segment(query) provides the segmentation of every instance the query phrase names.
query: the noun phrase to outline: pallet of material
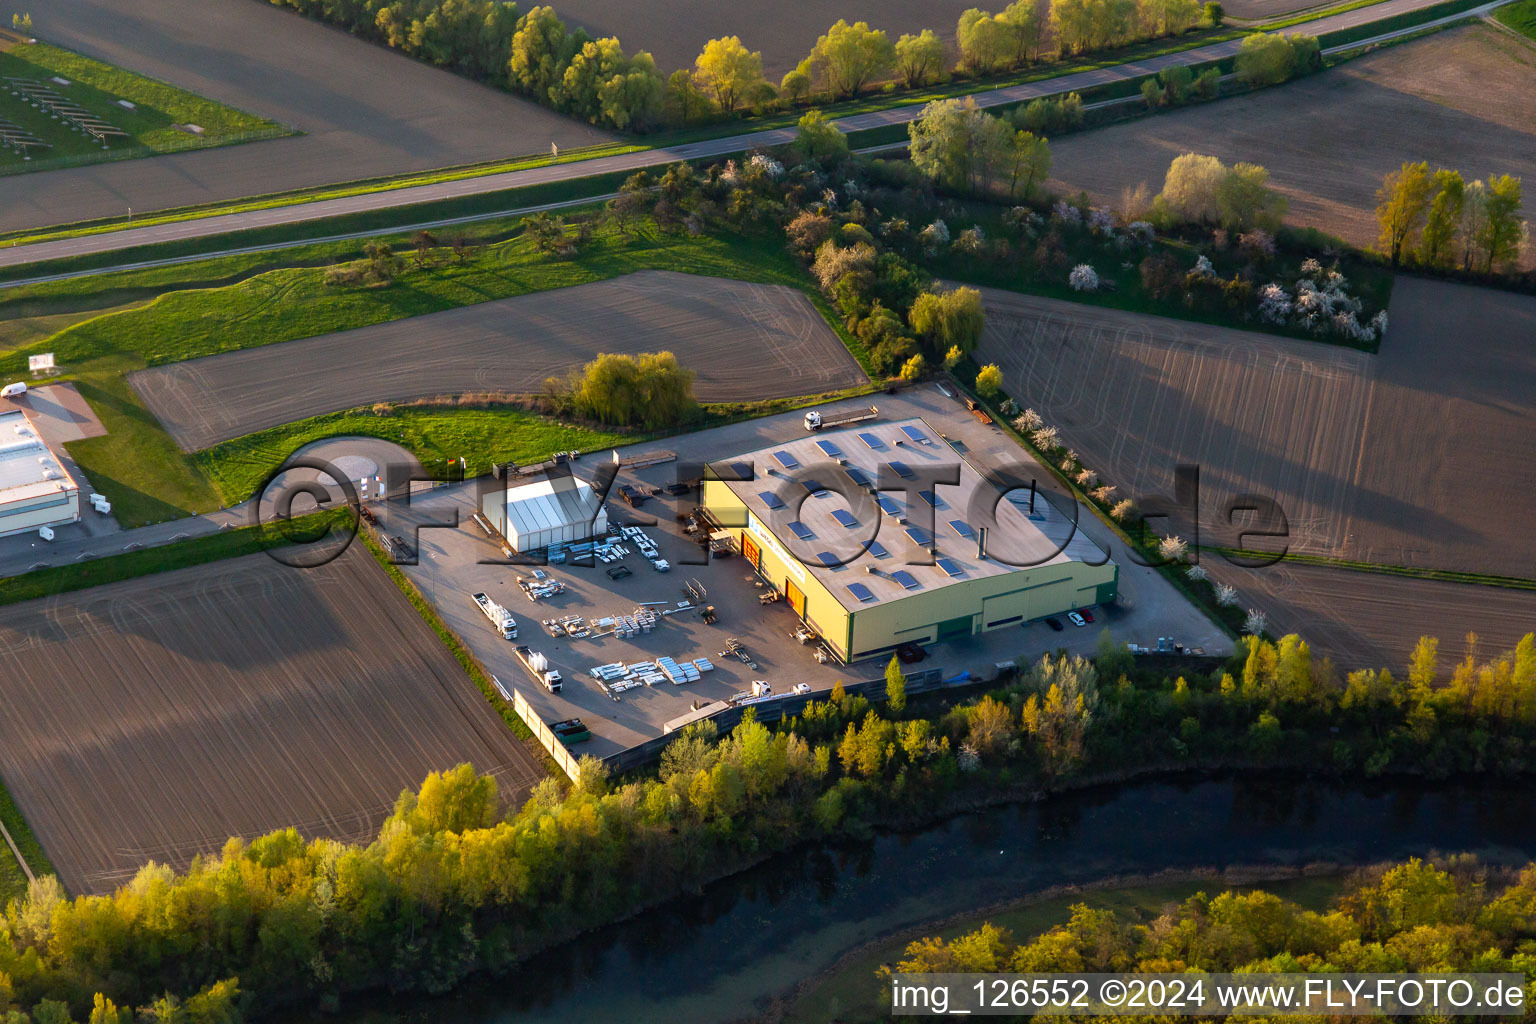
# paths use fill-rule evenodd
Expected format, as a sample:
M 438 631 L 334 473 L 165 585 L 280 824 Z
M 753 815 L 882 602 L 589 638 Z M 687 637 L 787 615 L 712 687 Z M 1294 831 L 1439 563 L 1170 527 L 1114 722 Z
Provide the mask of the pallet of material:
M 701 657 L 693 660 L 692 665 L 701 672 L 713 671 L 715 667 L 709 659 Z

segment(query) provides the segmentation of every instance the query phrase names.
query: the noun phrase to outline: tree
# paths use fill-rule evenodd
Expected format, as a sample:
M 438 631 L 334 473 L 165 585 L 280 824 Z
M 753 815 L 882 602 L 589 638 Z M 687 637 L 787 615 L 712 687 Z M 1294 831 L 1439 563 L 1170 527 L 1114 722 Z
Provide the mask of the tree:
M 576 408 L 583 414 L 604 423 L 652 428 L 681 422 L 695 407 L 693 388 L 694 373 L 681 368 L 672 352 L 640 353 L 639 356 L 602 353 L 575 375 L 570 386 Z
M 899 715 L 904 709 L 906 705 L 906 695 L 907 679 L 901 667 L 899 659 L 893 655 L 886 669 L 885 675 L 886 683 L 886 697 L 888 709 L 894 714 Z
M 895 50 L 883 31 L 872 30 L 866 22 L 857 22 L 851 25 L 841 19 L 816 41 L 811 54 L 812 60 L 825 70 L 829 86 L 834 95 L 857 96 L 864 85 L 895 68 Z
M 1249 86 L 1261 87 L 1281 83 L 1309 65 L 1316 47 L 1316 40 L 1309 37 L 1262 33 L 1253 33 L 1243 39 L 1236 58 L 1236 75 Z M 1298 42 L 1309 39 L 1311 43 Z
M 798 104 L 805 101 L 810 95 L 813 85 L 811 73 L 802 66 L 794 69 L 784 75 L 781 81 L 780 92 L 794 104 Z
M 1217 0 L 1208 0 L 1203 6 L 1203 15 L 1206 22 L 1212 28 L 1220 27 L 1223 22 L 1225 14 L 1223 5 Z
M 736 35 L 707 41 L 695 64 L 695 76 L 702 88 L 712 93 L 722 110 L 729 114 L 735 111 L 738 101 L 752 93 L 763 81 L 761 53 L 757 51 L 748 51 Z
M 549 88 L 555 84 L 563 74 L 562 56 L 566 41 L 566 28 L 552 8 L 547 6 L 536 6 L 523 18 L 512 39 L 509 69 L 511 79 L 514 84 L 539 100 L 547 100 Z
M 414 250 L 414 260 L 418 268 L 425 266 L 429 260 L 431 250 L 439 244 L 437 239 L 428 230 L 420 230 L 412 238 Z
M 454 237 L 451 244 L 456 264 L 463 265 L 468 263 L 474 248 L 473 242 L 466 236 L 459 234 Z
M 696 82 L 692 71 L 688 69 L 677 69 L 668 78 L 664 98 L 665 108 L 672 123 L 686 125 L 707 111 L 709 102 L 707 95 L 701 91 Z
M 560 248 L 564 242 L 565 234 L 565 224 L 562 218 L 553 216 L 546 210 L 535 215 L 524 217 L 520 223 L 524 234 L 539 252 L 550 253 Z
M 1009 58 L 1013 50 L 1013 40 L 1009 25 L 980 9 L 972 8 L 964 11 L 958 20 L 956 36 L 964 64 L 975 74 L 990 74 Z
M 924 356 L 920 353 L 912 356 L 902 367 L 900 374 L 901 379 L 907 381 L 915 381 L 920 379 L 926 371 Z
M 1011 134 L 1008 151 L 1004 154 L 1004 164 L 1008 179 L 1008 196 L 1015 199 L 1029 199 L 1034 192 L 1036 185 L 1049 177 L 1052 161 L 1052 155 L 1046 140 L 1028 131 L 1018 131 Z
M 1218 183 L 1215 196 L 1219 220 L 1223 227 L 1232 232 L 1247 232 L 1256 228 L 1272 233 L 1279 228 L 1288 202 L 1268 185 L 1268 170 L 1258 165 L 1240 162 L 1232 167 Z
M 1038 176 L 1042 157 L 1048 171 L 1049 151 L 1035 144 L 1034 138 L 1020 139 L 1004 119 L 986 114 L 976 107 L 973 98 L 964 101 L 952 100 L 936 101 L 927 105 L 918 119 L 909 124 L 910 152 L 913 165 L 921 172 L 949 188 L 979 193 L 988 193 L 1003 174 L 1009 173 L 1012 193 L 1021 180 L 1031 185 Z
M 988 364 L 981 368 L 976 377 L 975 385 L 978 392 L 983 398 L 992 399 L 1002 392 L 1003 380 L 999 367 L 995 364 Z
M 1420 238 L 1419 260 L 1426 265 L 1440 267 L 1454 261 L 1456 236 L 1462 220 L 1465 189 L 1465 183 L 1460 172 L 1455 170 L 1437 169 L 1433 178 L 1434 195 L 1429 205 Z
M 1521 179 L 1506 174 L 1489 178 L 1486 188 L 1485 210 L 1480 230 L 1476 232 L 1475 242 L 1483 260 L 1483 273 L 1492 273 L 1495 267 L 1514 262 L 1518 257 L 1522 239 L 1522 223 L 1518 215 L 1522 204 Z
M 1120 42 L 1130 37 L 1134 18 L 1137 10 L 1135 0 L 1051 0 L 1050 9 L 1051 23 L 1063 49 L 1073 53 L 1082 53 L 1103 48 Z
M 1197 0 L 1142 0 L 1141 12 L 1146 22 L 1150 34 L 1164 36 L 1182 33 L 1196 23 L 1202 12 Z
M 947 352 L 951 347 L 959 347 L 963 353 L 972 351 L 978 343 L 985 323 L 985 316 L 979 291 L 969 287 L 960 287 L 948 292 L 938 293 L 928 291 L 919 295 L 913 304 L 908 317 L 912 329 L 926 344 L 927 350 L 935 354 Z
M 365 275 L 374 284 L 389 284 L 400 271 L 402 260 L 393 253 L 392 247 L 388 243 L 378 242 L 367 242 L 363 248 L 367 264 Z
M 1425 219 L 1433 190 L 1433 185 L 1426 162 L 1410 163 L 1405 161 L 1398 171 L 1387 173 L 1377 194 L 1376 214 L 1380 230 L 1379 246 L 1387 254 L 1393 267 L 1398 267 L 1405 247 L 1414 233 L 1420 229 Z
M 1176 65 L 1162 71 L 1158 77 L 1164 102 L 1170 105 L 1179 105 L 1185 102 L 1189 95 L 1194 77 L 1192 70 L 1187 65 Z
M 639 51 L 616 68 L 599 84 L 598 95 L 597 123 L 607 124 L 617 129 L 641 129 L 653 123 L 660 115 L 664 104 L 665 86 L 649 52 Z
M 1037 3 L 1032 0 L 1013 0 L 997 17 L 997 21 L 1006 28 L 1008 36 L 1013 46 L 1012 62 L 1019 65 L 1035 58 L 1043 35 L 1043 25 Z
M 942 40 L 930 29 L 925 29 L 918 35 L 905 34 L 901 36 L 895 45 L 895 52 L 897 67 L 907 88 L 912 89 L 923 85 L 941 69 L 944 61 L 944 48 Z
M 801 117 L 797 125 L 796 147 L 802 151 L 807 159 L 826 165 L 833 165 L 849 158 L 849 145 L 846 136 L 818 109 L 813 109 Z
M 1140 90 L 1143 99 L 1149 109 L 1156 109 L 1164 102 L 1164 90 L 1156 81 L 1149 79 L 1142 82 Z
M 1171 163 L 1166 175 L 1161 197 L 1172 211 L 1186 221 L 1194 223 L 1214 223 L 1218 216 L 1216 197 L 1217 189 L 1228 173 L 1228 168 L 1215 156 L 1187 153 L 1175 158 Z

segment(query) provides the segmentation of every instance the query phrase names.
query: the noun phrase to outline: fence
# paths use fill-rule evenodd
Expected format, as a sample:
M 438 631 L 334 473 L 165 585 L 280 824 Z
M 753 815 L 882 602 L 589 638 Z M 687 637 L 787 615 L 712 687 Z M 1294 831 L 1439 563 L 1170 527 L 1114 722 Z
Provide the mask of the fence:
M 577 761 L 569 752 L 562 741 L 548 727 L 516 688 L 511 687 L 511 698 L 514 709 L 559 766 L 573 781 L 578 777 L 579 769 Z

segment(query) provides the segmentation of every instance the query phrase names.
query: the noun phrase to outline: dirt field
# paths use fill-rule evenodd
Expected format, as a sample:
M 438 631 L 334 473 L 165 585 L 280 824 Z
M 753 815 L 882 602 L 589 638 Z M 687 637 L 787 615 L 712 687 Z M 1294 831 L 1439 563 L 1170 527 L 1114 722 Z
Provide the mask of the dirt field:
M 1404 277 L 1398 281 L 1390 308 L 1391 326 L 1379 355 L 1006 293 L 988 291 L 989 324 L 977 357 L 1000 364 L 1010 393 L 1052 422 L 1089 465 L 1132 498 L 1171 494 L 1175 465 L 1193 462 L 1201 467 L 1201 544 L 1232 544 L 1236 531 L 1221 516 L 1229 498 L 1251 492 L 1275 498 L 1288 515 L 1292 551 L 1370 562 L 1507 575 L 1535 576 L 1536 547 L 1525 508 L 1536 489 L 1536 452 L 1530 444 L 1530 424 L 1536 421 L 1536 298 Z M 1414 581 L 1348 573 L 1349 587 L 1385 608 L 1428 590 Z M 1500 601 L 1528 611 L 1536 627 L 1536 594 L 1493 597 L 1493 590 L 1430 588 L 1469 603 L 1459 620 L 1476 627 L 1478 601 Z M 1276 622 L 1315 613 L 1349 621 L 1351 610 L 1304 596 L 1293 609 L 1284 590 L 1273 593 Z M 1433 624 L 1438 617 L 1428 611 L 1403 618 Z M 1388 610 L 1378 624 L 1390 631 L 1395 613 Z
M 1531 591 L 1424 580 L 1292 563 L 1256 570 L 1237 568 L 1209 558 L 1203 560 L 1213 577 L 1238 588 L 1245 606 L 1266 611 L 1271 634 L 1299 633 L 1318 651 L 1328 653 L 1342 670 L 1388 666 L 1400 679 L 1419 636 L 1427 635 L 1439 638 L 1443 670 L 1463 656 L 1467 632 L 1476 632 L 1483 658 L 1511 648 L 1525 633 L 1536 631 L 1536 591 Z
M 737 401 L 821 393 L 855 385 L 867 380 L 858 365 L 804 294 L 791 288 L 657 271 L 641 271 L 618 279 L 484 303 L 360 329 L 156 367 L 133 375 L 133 385 L 169 432 L 188 451 L 322 413 L 385 401 L 475 391 L 538 392 L 548 377 L 559 377 L 602 352 L 674 351 L 683 366 L 697 371 L 695 394 L 702 401 Z
M 345 554 L 320 570 L 297 570 L 259 554 L 0 609 L 0 693 L 7 713 L 0 717 L 0 774 L 71 892 L 103 891 L 125 881 L 149 858 L 183 867 L 195 854 L 217 851 L 229 835 L 251 836 L 293 825 L 309 836 L 366 837 L 376 829 L 402 788 L 416 786 L 427 772 L 466 761 L 500 776 L 502 795 L 515 799 L 543 773 L 539 764 L 493 712 L 444 647 L 359 544 Z
M 1375 193 L 1384 174 L 1413 159 L 1460 169 L 1469 180 L 1503 172 L 1536 181 L 1536 49 L 1491 28 L 1471 25 L 1365 56 L 1340 68 L 1275 89 L 1052 140 L 1054 190 L 1086 190 L 1099 202 L 1119 203 L 1122 190 L 1145 181 L 1153 191 L 1160 189 L 1170 160 L 1191 151 L 1263 164 L 1290 201 L 1288 223 L 1320 228 L 1355 244 L 1375 245 Z M 1536 252 L 1527 252 L 1526 263 L 1536 262 Z
M 7 179 L 0 211 L 0 231 L 123 214 L 127 207 L 142 211 L 280 191 L 307 186 L 547 151 L 552 141 L 566 148 L 596 143 L 609 137 L 596 129 L 513 96 L 423 64 L 258 0 L 53 0 L 45 5 L 0 0 L 0 20 L 8 25 L 13 12 L 31 11 L 38 37 L 299 129 L 305 135 L 238 146 Z

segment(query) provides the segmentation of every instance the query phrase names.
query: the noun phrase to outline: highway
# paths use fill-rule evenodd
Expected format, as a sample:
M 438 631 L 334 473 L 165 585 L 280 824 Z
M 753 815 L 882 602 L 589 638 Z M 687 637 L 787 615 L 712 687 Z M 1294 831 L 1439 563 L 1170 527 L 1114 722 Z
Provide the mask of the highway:
M 740 134 L 683 145 L 416 186 L 404 187 L 294 205 L 116 230 L 0 249 L 0 269 L 50 260 L 98 254 L 153 244 L 186 241 L 253 229 L 292 225 L 350 214 L 365 213 L 623 171 L 635 171 L 685 160 L 693 161 L 788 143 L 796 136 L 793 127 Z M 1240 46 L 1239 38 L 1183 51 L 974 94 L 971 98 L 981 107 L 1000 106 L 1141 77 L 1172 66 L 1212 61 L 1233 55 Z M 1290 31 L 1321 34 L 1364 25 L 1433 5 L 1441 0 L 1384 0 L 1378 4 L 1310 21 Z M 835 122 L 845 133 L 907 123 L 919 118 L 923 105 L 913 104 L 849 117 Z M 1495 1 L 1421 25 L 1353 43 L 1351 47 L 1486 13 L 1509 0 Z M 421 226 L 442 226 L 460 221 L 431 221 Z

